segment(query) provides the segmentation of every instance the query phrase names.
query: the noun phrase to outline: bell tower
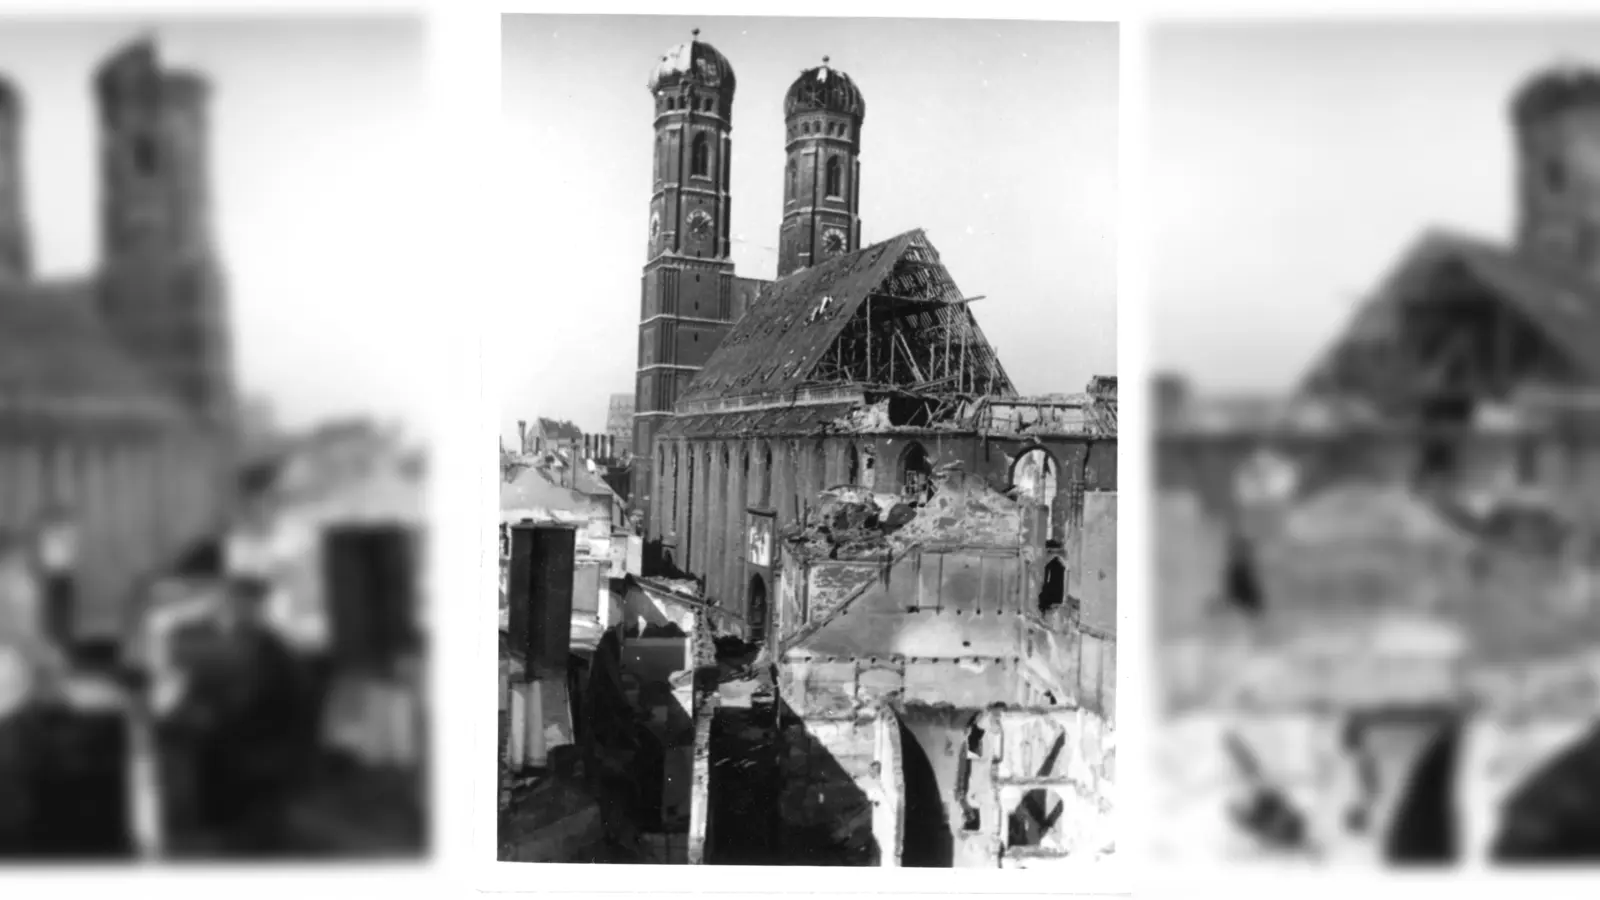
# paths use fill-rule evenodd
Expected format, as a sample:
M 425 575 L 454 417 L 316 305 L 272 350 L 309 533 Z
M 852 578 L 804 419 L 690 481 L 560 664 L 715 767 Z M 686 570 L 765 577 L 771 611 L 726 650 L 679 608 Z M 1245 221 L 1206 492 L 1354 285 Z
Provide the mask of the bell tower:
M 646 260 L 643 272 L 633 442 L 635 461 L 632 488 L 634 506 L 648 512 L 652 448 L 656 433 L 671 418 L 677 398 L 702 367 L 742 310 L 731 258 L 731 138 L 735 75 L 729 61 L 710 44 L 699 41 L 697 28 L 690 41 L 671 48 L 660 58 L 647 83 L 653 102 L 653 187 L 648 212 Z
M 1517 158 L 1517 211 L 1516 240 L 1521 254 L 1594 279 L 1600 279 L 1600 71 L 1586 66 L 1562 65 L 1534 75 L 1515 95 L 1511 107 Z
M 866 107 L 860 91 L 846 74 L 830 67 L 826 56 L 822 66 L 803 71 L 786 94 L 785 113 L 787 140 L 783 214 L 780 232 L 778 278 L 859 248 L 862 240 L 859 214 L 860 134 Z

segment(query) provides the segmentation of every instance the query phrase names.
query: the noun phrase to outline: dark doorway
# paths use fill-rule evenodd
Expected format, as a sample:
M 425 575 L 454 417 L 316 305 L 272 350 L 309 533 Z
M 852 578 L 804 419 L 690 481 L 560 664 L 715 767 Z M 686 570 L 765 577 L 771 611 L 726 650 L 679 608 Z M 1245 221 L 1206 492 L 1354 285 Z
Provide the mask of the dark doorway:
M 767 590 L 764 580 L 760 574 L 752 575 L 750 582 L 746 616 L 749 627 L 749 636 L 752 643 L 765 643 L 768 615 L 768 601 Z
M 1593 863 L 1600 859 L 1600 729 L 1591 730 L 1556 755 L 1519 785 L 1502 806 L 1502 818 L 1490 854 L 1496 864 L 1546 864 L 1554 862 Z
M 1065 601 L 1065 567 L 1059 558 L 1052 558 L 1045 567 L 1041 587 L 1038 598 L 1038 608 L 1040 613 L 1046 615 L 1061 607 Z
M 924 499 L 930 491 L 932 474 L 931 466 L 924 448 L 918 443 L 912 442 L 902 454 L 902 495 L 912 502 L 919 502 Z
M 954 847 L 945 804 L 933 766 L 914 733 L 901 723 L 900 728 L 905 785 L 904 843 L 902 849 L 902 864 L 906 867 L 950 868 L 954 860 Z
M 1415 763 L 1401 795 L 1396 802 L 1383 848 L 1384 858 L 1391 863 L 1411 866 L 1450 865 L 1460 860 L 1460 839 L 1455 787 L 1462 726 L 1461 720 L 1452 718 L 1443 723 Z

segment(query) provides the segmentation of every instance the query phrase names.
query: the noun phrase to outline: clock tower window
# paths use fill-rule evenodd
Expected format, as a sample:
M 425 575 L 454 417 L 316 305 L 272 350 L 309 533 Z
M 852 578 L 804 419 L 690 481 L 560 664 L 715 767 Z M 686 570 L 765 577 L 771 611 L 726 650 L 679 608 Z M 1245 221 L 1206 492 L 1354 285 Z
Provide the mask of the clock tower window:
M 709 158 L 708 142 L 704 133 L 699 133 L 693 138 L 691 153 L 691 175 L 697 177 L 708 177 Z
M 842 196 L 842 165 L 839 157 L 835 154 L 828 159 L 826 173 L 826 193 L 828 197 L 835 198 Z

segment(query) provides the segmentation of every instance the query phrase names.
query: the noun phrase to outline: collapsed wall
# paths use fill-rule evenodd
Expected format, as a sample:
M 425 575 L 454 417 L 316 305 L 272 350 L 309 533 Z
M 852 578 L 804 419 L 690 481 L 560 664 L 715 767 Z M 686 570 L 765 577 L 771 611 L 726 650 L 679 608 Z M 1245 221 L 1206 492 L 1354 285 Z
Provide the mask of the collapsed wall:
M 1115 630 L 1085 630 L 1069 606 L 1042 610 L 1036 597 L 1043 567 L 1037 548 L 1027 542 L 1023 505 L 972 480 L 948 477 L 910 520 L 871 533 L 874 516 L 851 518 L 824 507 L 820 519 L 830 527 L 796 535 L 785 558 L 776 667 L 778 700 L 775 835 L 788 861 L 807 864 L 1015 867 L 1096 856 L 1113 851 L 1110 793 L 1114 783 Z M 1114 505 L 1107 519 L 1114 534 Z

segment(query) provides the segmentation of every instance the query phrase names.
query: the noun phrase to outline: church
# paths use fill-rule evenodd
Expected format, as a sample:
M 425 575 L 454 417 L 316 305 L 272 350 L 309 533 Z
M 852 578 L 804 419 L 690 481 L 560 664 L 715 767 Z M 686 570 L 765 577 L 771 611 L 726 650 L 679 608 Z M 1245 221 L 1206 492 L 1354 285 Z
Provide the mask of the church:
M 732 203 L 730 173 L 736 76 L 729 59 L 696 36 L 662 55 L 648 81 L 654 116 L 654 172 L 642 290 L 634 430 L 633 508 L 643 514 L 653 568 L 697 580 L 704 600 L 738 617 L 753 640 L 764 639 L 781 562 L 769 538 L 801 524 L 823 491 L 847 485 L 920 503 L 937 472 L 957 467 L 1002 491 L 1022 489 L 1049 520 L 1047 549 L 1037 559 L 1030 579 L 1037 583 L 1052 560 L 1073 570 L 1071 532 L 1081 524 L 1084 493 L 1116 491 L 1115 377 L 1100 377 L 1079 394 L 1020 397 L 970 308 L 976 298 L 961 291 L 928 235 L 918 228 L 863 248 L 859 213 L 866 98 L 853 79 L 828 61 L 800 73 L 785 93 L 784 188 L 776 282 L 739 276 L 730 257 Z
M 209 226 L 208 83 L 200 74 L 164 67 L 153 41 L 139 40 L 115 50 L 92 77 L 99 148 L 101 258 L 96 270 L 70 279 L 43 280 L 34 276 L 23 163 L 24 99 L 13 84 L 0 79 L 0 531 L 27 545 L 51 522 L 68 525 L 75 536 L 78 582 L 72 633 L 78 638 L 115 638 L 130 625 L 137 588 L 203 535 L 220 526 L 230 496 L 234 398 L 231 345 L 220 265 Z

